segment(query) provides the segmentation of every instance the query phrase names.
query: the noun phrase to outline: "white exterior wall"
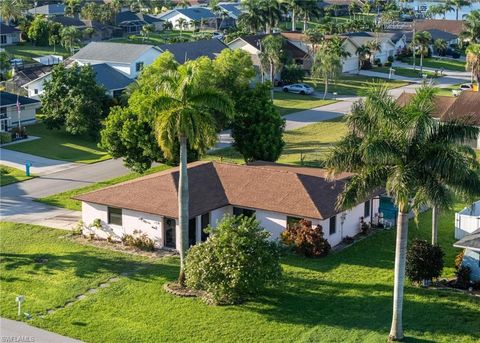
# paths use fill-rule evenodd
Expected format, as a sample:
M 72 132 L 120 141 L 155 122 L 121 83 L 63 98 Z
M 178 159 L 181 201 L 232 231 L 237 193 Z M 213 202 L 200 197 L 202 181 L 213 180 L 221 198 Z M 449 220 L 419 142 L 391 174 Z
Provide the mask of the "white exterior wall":
M 244 50 L 253 55 L 258 55 L 260 52 L 260 50 L 253 46 L 247 43 L 241 39 L 235 39 L 235 40 L 227 44 L 229 48 L 233 50 L 240 49 Z
M 51 73 L 48 74 L 29 83 L 28 83 L 23 86 L 27 91 L 28 95 L 29 98 L 33 98 L 39 100 L 39 96 L 44 93 L 44 83 L 52 79 Z M 37 90 L 37 93 L 35 93 L 35 90 Z
M 227 206 L 214 210 L 210 212 L 210 224 L 213 228 L 217 226 L 219 221 L 223 218 L 225 214 L 233 214 L 233 207 L 231 206 Z
M 480 200 L 474 203 L 470 206 L 464 208 L 462 211 L 455 213 L 455 238 L 460 239 L 467 235 L 472 233 L 478 229 L 480 229 Z
M 3 34 L 0 36 L 5 36 L 6 41 L 4 44 L 0 44 L 3 46 L 4 45 L 8 45 L 15 44 L 19 42 L 20 42 L 20 32 L 16 32 L 16 33 Z
M 152 48 L 148 50 L 141 56 L 130 65 L 130 70 L 129 77 L 134 78 L 138 76 L 139 72 L 136 72 L 136 63 L 141 62 L 143 62 L 144 66 L 145 67 L 146 67 L 154 62 L 155 60 L 162 52 L 156 49 Z M 119 70 L 123 72 L 123 71 L 119 69 Z
M 161 16 L 160 18 L 165 21 L 171 22 L 173 26 L 173 29 L 179 30 L 180 29 L 177 25 L 177 23 L 178 19 L 182 18 L 186 20 L 186 21 L 190 23 L 191 19 L 184 15 L 175 11 L 172 12 L 164 16 Z
M 36 122 L 36 109 L 42 105 L 39 103 L 35 103 L 33 104 L 21 105 L 20 118 L 21 124 L 24 125 L 32 124 Z M 7 118 L 9 118 L 8 125 L 11 126 L 18 125 L 18 114 L 16 106 L 12 106 L 7 109 Z

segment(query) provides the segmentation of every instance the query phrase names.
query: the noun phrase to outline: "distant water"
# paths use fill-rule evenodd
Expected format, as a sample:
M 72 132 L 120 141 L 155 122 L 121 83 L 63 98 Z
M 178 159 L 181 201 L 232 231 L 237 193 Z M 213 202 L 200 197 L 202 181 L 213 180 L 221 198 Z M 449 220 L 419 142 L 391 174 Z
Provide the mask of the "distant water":
M 425 11 L 432 4 L 438 4 L 446 2 L 444 1 L 421 1 L 403 2 L 397 1 L 398 5 L 401 7 L 411 8 L 415 10 Z M 459 20 L 463 18 L 463 16 L 469 13 L 474 10 L 480 9 L 480 2 L 476 2 L 468 6 L 462 7 L 459 12 Z M 457 12 L 453 11 L 446 14 L 446 19 L 450 19 L 455 20 L 456 18 L 456 13 Z M 443 19 L 443 15 L 435 17 L 437 19 Z

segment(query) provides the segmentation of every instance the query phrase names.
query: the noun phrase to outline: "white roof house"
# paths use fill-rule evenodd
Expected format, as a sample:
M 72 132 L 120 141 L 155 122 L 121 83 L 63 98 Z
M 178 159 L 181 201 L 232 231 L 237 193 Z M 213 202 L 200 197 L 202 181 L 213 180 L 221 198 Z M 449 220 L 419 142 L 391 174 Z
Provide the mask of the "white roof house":
M 210 9 L 202 7 L 191 7 L 189 8 L 176 8 L 172 10 L 168 11 L 157 16 L 161 20 L 172 23 L 174 29 L 180 29 L 179 25 L 179 20 L 181 19 L 185 20 L 188 24 L 189 28 L 194 28 L 194 22 L 204 21 L 204 25 L 215 27 L 215 22 L 217 19 L 214 13 Z

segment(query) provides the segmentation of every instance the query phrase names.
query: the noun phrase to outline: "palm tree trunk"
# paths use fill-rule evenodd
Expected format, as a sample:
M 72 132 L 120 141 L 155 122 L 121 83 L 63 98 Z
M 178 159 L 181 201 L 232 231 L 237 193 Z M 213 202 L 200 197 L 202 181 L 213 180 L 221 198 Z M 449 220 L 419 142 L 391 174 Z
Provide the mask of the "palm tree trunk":
M 435 206 L 432 209 L 432 245 L 437 245 L 438 237 L 438 228 L 439 212 L 439 208 Z
M 296 31 L 296 26 L 295 13 L 295 9 L 292 9 L 292 22 L 291 25 L 292 23 L 291 31 L 293 31 L 291 32 Z
M 456 7 L 456 19 L 458 22 L 459 8 L 459 7 Z
M 416 56 L 415 45 L 413 48 L 413 55 L 412 53 L 413 61 L 413 69 L 415 72 L 416 68 Z
M 275 74 L 274 69 L 274 65 L 271 61 L 270 66 L 270 80 L 272 84 L 271 93 L 271 97 L 273 101 L 274 95 L 274 80 Z
M 325 80 L 325 84 L 324 91 L 323 100 L 327 99 L 326 98 L 327 93 L 328 89 L 328 77 L 326 77 Z
M 423 72 L 423 51 L 420 56 L 420 70 L 422 74 Z
M 389 341 L 398 341 L 403 339 L 403 327 L 402 320 L 403 302 L 404 284 L 407 246 L 408 226 L 408 214 L 402 210 L 403 206 L 399 206 L 399 211 L 397 219 L 396 249 L 395 256 L 394 285 L 393 310 L 392 321 L 389 337 Z
M 179 248 L 180 260 L 180 270 L 178 283 L 183 286 L 185 285 L 185 274 L 184 269 L 185 257 L 185 253 L 188 248 L 188 240 L 189 212 L 188 203 L 189 205 L 189 191 L 187 165 L 187 137 L 180 137 L 180 162 L 179 185 L 178 199 L 179 215 L 179 227 L 177 247 Z
M 307 29 L 307 17 L 304 17 L 304 19 L 303 32 L 305 33 Z

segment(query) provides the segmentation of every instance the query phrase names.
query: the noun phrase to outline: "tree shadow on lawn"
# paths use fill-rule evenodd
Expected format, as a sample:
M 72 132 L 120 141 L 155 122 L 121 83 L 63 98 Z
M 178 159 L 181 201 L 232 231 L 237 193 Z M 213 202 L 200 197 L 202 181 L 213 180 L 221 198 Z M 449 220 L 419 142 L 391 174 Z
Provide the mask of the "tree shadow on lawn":
M 269 294 L 255 302 L 246 304 L 245 307 L 252 311 L 268 317 L 273 321 L 311 326 L 322 325 L 342 327 L 348 330 L 357 329 L 373 331 L 387 335 L 390 327 L 393 287 L 381 284 L 359 284 L 313 279 L 306 280 L 302 278 L 288 277 L 288 283 L 277 289 L 272 289 Z M 406 287 L 406 294 L 404 302 L 404 324 L 408 335 L 415 331 L 420 333 L 427 332 L 436 334 L 465 335 L 480 339 L 480 323 L 475 321 L 465 322 L 465 318 L 478 318 L 480 311 L 473 310 L 480 302 L 476 299 L 467 298 L 463 295 L 452 293 L 446 294 L 439 291 L 428 290 Z M 465 308 L 465 302 L 471 300 L 473 305 L 469 308 Z M 417 341 L 412 336 L 408 341 Z M 427 299 L 419 300 L 419 296 Z M 459 305 L 458 300 L 464 303 Z

